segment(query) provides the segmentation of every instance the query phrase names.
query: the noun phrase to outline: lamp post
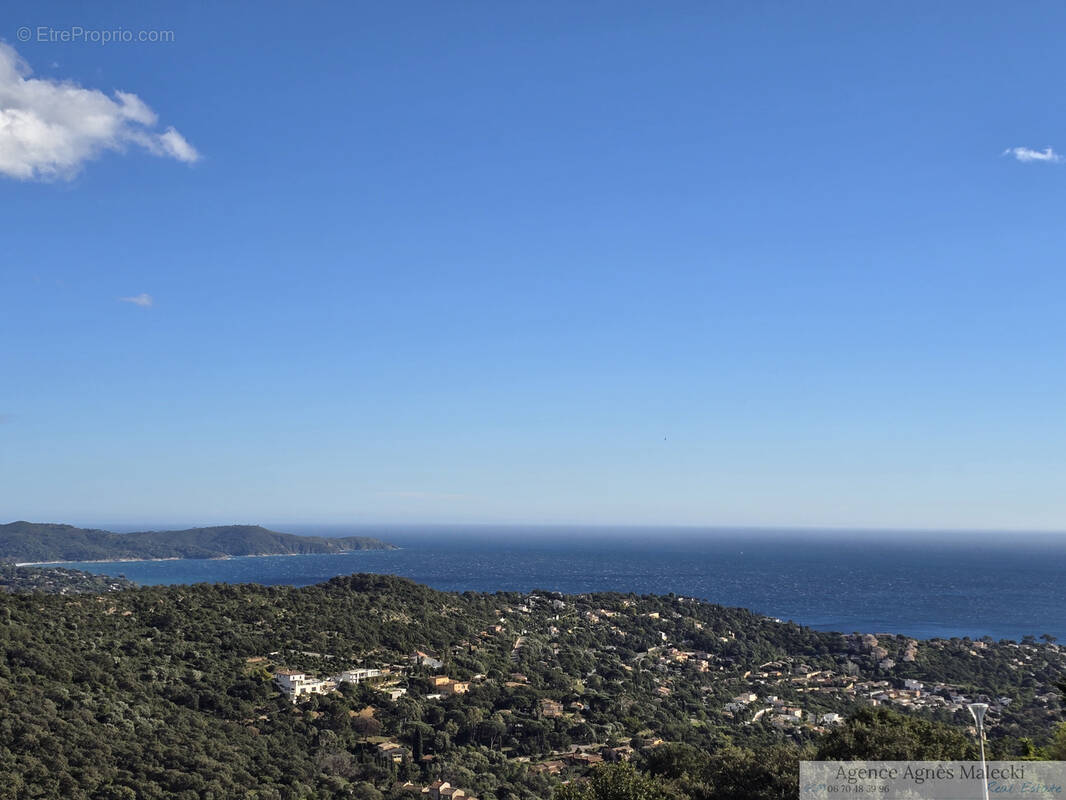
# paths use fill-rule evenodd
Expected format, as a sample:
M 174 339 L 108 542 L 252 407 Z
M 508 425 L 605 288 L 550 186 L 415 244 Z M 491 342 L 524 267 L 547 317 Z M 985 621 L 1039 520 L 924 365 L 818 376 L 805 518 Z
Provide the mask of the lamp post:
M 976 722 L 979 740 L 982 771 L 982 783 L 984 800 L 989 800 L 988 782 L 984 743 L 984 731 L 983 724 L 986 713 L 989 707 L 987 703 L 970 703 L 968 708 Z

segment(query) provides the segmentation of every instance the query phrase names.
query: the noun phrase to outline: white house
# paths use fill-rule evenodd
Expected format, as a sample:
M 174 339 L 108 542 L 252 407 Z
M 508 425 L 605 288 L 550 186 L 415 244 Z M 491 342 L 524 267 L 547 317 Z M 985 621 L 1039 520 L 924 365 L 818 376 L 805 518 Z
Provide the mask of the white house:
M 382 670 L 370 668 L 361 668 L 343 671 L 333 678 L 338 683 L 346 682 L 354 684 L 358 684 L 369 679 L 381 677 L 383 674 Z
M 274 679 L 276 684 L 293 702 L 297 702 L 299 698 L 314 694 L 324 694 L 336 688 L 336 683 L 331 680 L 323 680 L 310 678 L 305 672 L 283 669 L 275 672 Z

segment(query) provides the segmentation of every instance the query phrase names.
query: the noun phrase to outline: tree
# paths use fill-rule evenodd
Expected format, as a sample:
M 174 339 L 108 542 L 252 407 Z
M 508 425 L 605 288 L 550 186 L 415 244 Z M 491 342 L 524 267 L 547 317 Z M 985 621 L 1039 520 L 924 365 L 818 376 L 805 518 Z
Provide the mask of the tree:
M 486 744 L 490 749 L 494 749 L 501 743 L 504 736 L 507 732 L 507 726 L 502 717 L 495 713 L 492 717 L 479 724 L 479 733 L 482 743 Z
M 372 784 L 365 782 L 360 782 L 352 787 L 351 796 L 357 800 L 382 800 L 383 796 L 381 792 L 376 789 Z
M 423 726 L 420 724 L 415 724 L 412 737 L 412 757 L 416 762 L 420 762 L 425 752 L 424 745 L 424 739 Z
M 1060 723 L 1056 728 L 1051 743 L 1047 748 L 1049 760 L 1066 760 L 1066 723 Z
M 713 755 L 707 776 L 713 789 L 710 796 L 718 800 L 785 800 L 795 797 L 799 780 L 799 762 L 802 754 L 797 748 L 787 745 L 779 745 L 758 750 L 743 749 L 733 746 L 722 748 Z
M 645 758 L 644 765 L 648 772 L 656 776 L 661 776 L 667 779 L 674 780 L 685 777 L 692 778 L 702 777 L 710 765 L 710 757 L 701 750 L 686 744 L 665 744 L 650 751 Z
M 976 747 L 972 739 L 960 731 L 942 724 L 901 714 L 882 707 L 861 709 L 850 716 L 844 724 L 824 737 L 818 749 L 818 760 L 955 760 L 976 758 Z
M 589 780 L 583 783 L 568 784 L 561 787 L 553 794 L 553 800 L 667 800 L 668 796 L 663 786 L 659 781 L 639 772 L 628 762 L 598 766 Z
M 136 792 L 132 789 L 126 786 L 118 785 L 108 785 L 99 790 L 97 796 L 103 800 L 136 800 Z

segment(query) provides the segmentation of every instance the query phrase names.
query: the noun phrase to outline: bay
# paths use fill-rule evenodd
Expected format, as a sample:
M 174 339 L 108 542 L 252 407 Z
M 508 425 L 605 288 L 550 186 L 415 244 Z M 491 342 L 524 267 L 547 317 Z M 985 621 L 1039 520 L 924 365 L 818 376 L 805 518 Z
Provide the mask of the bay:
M 919 638 L 981 636 L 1019 640 L 1022 636 L 1048 634 L 1066 641 L 1066 542 L 1062 536 L 811 531 L 761 531 L 569 528 L 383 528 L 278 525 L 288 532 L 319 535 L 374 535 L 401 546 L 399 550 L 316 555 L 239 557 L 220 560 L 72 563 L 63 565 L 103 574 L 122 575 L 142 585 L 214 582 L 304 586 L 358 571 L 402 576 L 441 590 L 491 592 L 541 589 L 569 593 L 608 591 L 692 596 L 827 630 L 899 633 Z

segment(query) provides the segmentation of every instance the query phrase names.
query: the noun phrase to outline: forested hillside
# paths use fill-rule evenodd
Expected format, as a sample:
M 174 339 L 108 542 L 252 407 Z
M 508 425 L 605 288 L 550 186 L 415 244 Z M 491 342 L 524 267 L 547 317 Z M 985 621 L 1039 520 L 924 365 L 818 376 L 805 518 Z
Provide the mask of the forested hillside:
M 369 537 L 341 537 L 335 538 L 300 536 L 272 531 L 259 526 L 231 525 L 180 530 L 121 533 L 56 524 L 47 524 L 19 521 L 0 526 L 0 561 L 31 562 L 155 559 L 168 558 L 215 558 L 231 556 L 321 553 L 333 553 L 371 549 L 392 549 L 393 546 Z
M 439 778 L 481 800 L 676 798 L 697 800 L 794 796 L 800 757 L 971 757 L 976 750 L 960 698 L 989 701 L 992 756 L 1055 755 L 1053 736 L 1063 718 L 1059 691 L 1066 660 L 1058 644 L 915 640 L 820 633 L 743 611 L 672 596 L 441 593 L 396 577 L 357 575 L 306 588 L 211 585 L 141 588 L 99 595 L 0 594 L 0 798 L 107 798 L 401 798 Z M 282 668 L 325 678 L 358 666 L 381 671 L 379 679 L 290 701 L 272 678 Z M 624 786 L 633 794 L 596 794 L 598 786 Z
M 13 592 L 26 592 L 30 591 L 54 594 L 100 593 L 132 588 L 136 585 L 124 578 L 89 573 L 84 571 L 54 567 L 21 567 L 10 564 L 0 563 L 0 591 Z

